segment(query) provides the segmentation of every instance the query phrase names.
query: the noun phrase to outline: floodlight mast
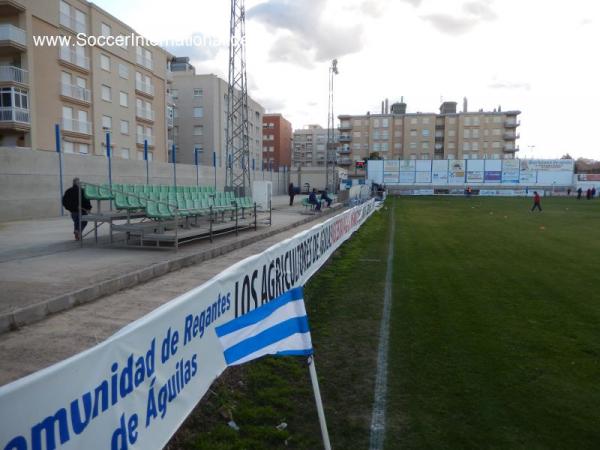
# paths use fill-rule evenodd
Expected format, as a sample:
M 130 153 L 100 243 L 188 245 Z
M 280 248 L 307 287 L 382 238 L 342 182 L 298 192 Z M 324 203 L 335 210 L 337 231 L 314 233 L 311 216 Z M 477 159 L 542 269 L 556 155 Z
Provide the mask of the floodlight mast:
M 335 192 L 335 171 L 337 155 L 336 154 L 335 131 L 334 106 L 334 75 L 340 74 L 337 67 L 338 61 L 337 59 L 333 59 L 330 67 L 329 68 L 329 89 L 328 112 L 327 142 L 326 159 L 326 190 L 329 192 Z
M 249 163 L 250 159 L 249 139 L 247 78 L 246 72 L 245 11 L 244 0 L 231 0 L 228 87 L 227 98 L 226 151 L 226 172 L 225 189 L 234 192 L 239 196 L 249 196 L 251 192 Z

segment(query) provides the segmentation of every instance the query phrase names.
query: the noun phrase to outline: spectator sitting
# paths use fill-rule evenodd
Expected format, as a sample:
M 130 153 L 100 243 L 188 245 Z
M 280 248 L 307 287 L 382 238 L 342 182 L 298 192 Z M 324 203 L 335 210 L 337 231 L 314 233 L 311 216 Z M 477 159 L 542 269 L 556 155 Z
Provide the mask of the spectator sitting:
M 328 195 L 326 190 L 323 190 L 321 194 L 321 196 L 320 200 L 322 201 L 326 201 L 327 203 L 327 207 L 330 208 L 331 206 L 332 200 Z
M 309 195 L 308 203 L 315 205 L 315 209 L 318 211 L 322 210 L 321 209 L 321 203 L 317 198 L 316 188 L 313 188 L 312 192 Z

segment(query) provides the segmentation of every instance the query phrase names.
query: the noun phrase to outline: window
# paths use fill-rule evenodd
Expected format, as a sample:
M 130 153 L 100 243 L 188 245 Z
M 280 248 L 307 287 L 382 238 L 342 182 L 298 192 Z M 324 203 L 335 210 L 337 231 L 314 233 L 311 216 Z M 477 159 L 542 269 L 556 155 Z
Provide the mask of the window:
M 101 23 L 101 35 L 105 37 L 111 36 L 111 33 L 112 31 L 110 26 L 104 23 Z
M 500 142 L 496 141 L 492 143 L 492 148 L 496 149 L 500 148 Z
M 203 89 L 199 88 L 195 88 L 194 90 L 193 88 L 193 96 L 196 97 L 202 97 L 203 95 Z
M 416 137 L 417 135 L 417 130 L 414 129 L 410 131 L 410 136 L 412 137 Z
M 381 151 L 386 152 L 389 150 L 389 146 L 388 142 L 384 142 L 382 143 L 381 144 Z
M 193 110 L 193 117 L 196 118 L 202 118 L 203 116 L 203 107 L 194 107 Z
M 426 138 L 430 136 L 430 130 L 428 129 L 423 129 L 422 132 L 422 136 Z
M 89 144 L 81 143 L 79 145 L 79 153 L 82 154 L 89 154 Z
M 454 142 L 450 142 L 447 144 L 448 148 L 449 149 L 455 150 L 454 149 L 456 148 L 456 144 Z
M 73 118 L 73 108 L 64 106 L 62 108 L 62 118 L 70 122 Z
M 137 151 L 137 160 L 139 160 L 143 161 L 144 159 L 144 152 L 142 151 Z
M 470 144 L 469 142 L 463 142 L 463 151 L 469 151 L 471 149 Z
M 106 71 L 110 71 L 111 70 L 110 63 L 110 59 L 107 55 L 101 54 L 100 55 L 100 65 L 102 69 Z
M 129 133 L 129 121 L 125 120 L 120 120 L 120 132 L 123 134 L 128 135 Z
M 430 157 L 429 153 L 423 153 L 420 155 L 422 160 L 429 160 L 430 158 Z
M 495 136 L 500 136 L 501 134 L 501 130 L 497 128 L 496 128 L 492 130 L 492 135 Z
M 173 99 L 178 99 L 179 90 L 177 89 L 171 89 L 171 94 Z
M 384 128 L 388 128 L 389 126 L 389 119 L 387 118 L 382 118 L 381 121 L 381 127 Z
M 126 159 L 130 159 L 130 149 L 128 148 L 121 148 L 121 158 Z
M 466 126 L 470 126 L 471 124 L 471 118 L 470 116 L 466 116 L 464 119 L 464 125 Z
M 422 124 L 429 124 L 430 120 L 429 117 L 422 117 Z
M 479 137 L 479 129 L 477 128 L 473 129 L 472 130 L 472 136 L 474 139 L 478 139 Z
M 402 144 L 400 143 L 394 143 L 394 149 L 396 150 L 400 150 L 402 148 Z
M 28 94 L 26 90 L 15 88 L 11 88 L 0 88 L 0 107 L 15 107 L 19 108 L 28 109 Z
M 63 152 L 73 154 L 74 152 L 74 143 L 69 141 L 63 141 Z
M 193 127 L 193 135 L 196 136 L 203 136 L 203 127 L 202 125 L 198 125 Z
M 102 126 L 104 130 L 108 130 L 112 129 L 112 117 L 104 115 L 102 117 Z
M 410 122 L 412 125 L 416 125 L 418 120 L 416 117 L 412 117 L 410 120 Z
M 479 143 L 475 141 L 471 143 L 471 149 L 474 151 L 478 151 L 479 149 Z
M 109 102 L 111 101 L 111 87 L 110 87 L 106 85 L 102 85 L 101 94 L 102 100 Z
M 412 149 L 416 149 L 417 145 L 417 143 L 415 142 L 411 142 L 410 144 L 410 148 Z
M 463 134 L 464 138 L 467 139 L 471 137 L 471 130 L 469 129 L 464 129 Z
M 493 123 L 501 123 L 501 118 L 502 120 L 501 116 L 496 115 L 496 116 L 493 117 Z
M 451 117 L 448 119 L 448 123 L 453 125 L 456 124 L 456 117 Z
M 128 107 L 128 93 L 121 91 L 120 94 L 120 106 L 124 107 Z
M 129 77 L 129 70 L 127 66 L 121 63 L 120 62 L 118 68 L 119 72 L 119 77 L 123 78 L 124 79 L 128 79 Z
M 421 147 L 424 150 L 429 150 L 429 143 L 427 142 L 422 142 Z

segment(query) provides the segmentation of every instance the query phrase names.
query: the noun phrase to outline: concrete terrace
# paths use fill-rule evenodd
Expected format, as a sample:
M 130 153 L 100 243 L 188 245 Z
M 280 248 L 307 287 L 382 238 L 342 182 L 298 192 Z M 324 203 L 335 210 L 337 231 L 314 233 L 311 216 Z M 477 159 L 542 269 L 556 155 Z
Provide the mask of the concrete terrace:
M 288 207 L 288 196 L 274 197 L 272 227 L 259 222 L 258 231 L 251 230 L 216 237 L 212 243 L 207 239 L 181 246 L 178 251 L 171 249 L 127 248 L 107 245 L 107 226 L 100 232 L 100 245 L 96 246 L 92 237 L 88 237 L 82 249 L 79 243 L 73 240 L 71 218 L 67 217 L 17 222 L 0 223 L 0 313 L 0 332 L 39 320 L 48 315 L 132 286 L 180 268 L 216 257 L 274 234 L 297 226 L 321 216 L 308 215 L 297 197 L 294 206 Z

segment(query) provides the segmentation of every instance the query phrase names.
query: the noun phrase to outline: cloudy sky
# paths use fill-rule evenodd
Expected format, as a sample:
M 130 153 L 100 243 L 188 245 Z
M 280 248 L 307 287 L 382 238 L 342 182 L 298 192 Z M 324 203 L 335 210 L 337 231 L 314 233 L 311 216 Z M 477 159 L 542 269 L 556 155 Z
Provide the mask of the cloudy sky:
M 600 108 L 600 64 L 597 47 L 600 40 L 600 4 L 587 0 L 396 0 L 246 0 L 247 65 L 250 95 L 264 105 L 268 112 L 281 112 L 297 129 L 312 123 L 327 125 L 328 69 L 331 59 L 338 58 L 340 72 L 335 81 L 335 113 L 361 114 L 380 111 L 380 101 L 388 97 L 391 103 L 404 97 L 410 112 L 437 112 L 441 100 L 454 100 L 461 106 L 463 97 L 468 97 L 469 110 L 491 110 L 501 105 L 503 110 L 521 110 L 520 157 L 559 157 L 567 152 L 576 157 L 600 158 L 600 142 L 590 132 L 599 127 L 596 109 Z M 194 35 L 204 37 L 205 46 L 168 48 L 178 56 L 190 56 L 199 73 L 214 73 L 226 78 L 228 48 L 229 0 L 94 0 L 98 5 L 130 25 L 138 32 L 154 40 L 181 39 Z

